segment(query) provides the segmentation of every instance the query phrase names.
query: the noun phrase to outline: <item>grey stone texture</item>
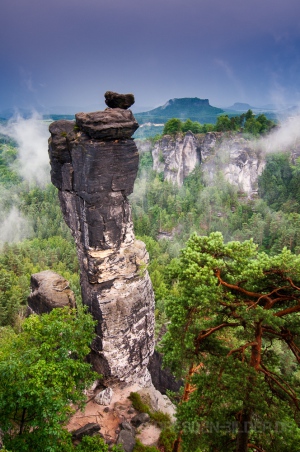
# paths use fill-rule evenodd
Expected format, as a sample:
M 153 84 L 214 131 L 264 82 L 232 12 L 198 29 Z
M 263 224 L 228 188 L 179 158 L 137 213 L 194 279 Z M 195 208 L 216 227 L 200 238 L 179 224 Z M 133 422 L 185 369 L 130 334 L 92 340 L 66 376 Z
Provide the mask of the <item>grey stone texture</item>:
M 152 150 L 153 162 L 153 170 L 164 173 L 164 178 L 181 187 L 185 178 L 194 170 L 197 165 L 202 165 L 203 172 L 207 181 L 212 181 L 219 171 L 224 175 L 225 180 L 234 185 L 241 191 L 245 193 L 249 196 L 256 193 L 258 188 L 258 177 L 263 171 L 265 164 L 262 147 L 254 141 L 245 140 L 242 135 L 218 132 L 210 132 L 206 134 L 195 135 L 191 132 L 187 132 L 185 136 L 181 135 L 174 137 L 167 135 L 158 140 Z
M 125 452 L 132 452 L 135 446 L 136 441 L 135 438 L 129 430 L 121 430 L 118 437 L 117 442 L 117 444 L 121 445 L 123 447 L 124 451 Z
M 97 423 L 89 423 L 72 432 L 72 438 L 77 440 L 81 440 L 83 437 L 84 436 L 92 436 L 99 432 L 100 430 L 100 425 Z
M 29 314 L 33 313 L 38 314 L 49 313 L 52 309 L 67 306 L 74 308 L 76 307 L 75 299 L 73 291 L 69 287 L 69 282 L 64 278 L 58 274 L 50 270 L 47 270 L 31 275 L 31 292 L 28 298 L 28 308 Z
M 135 102 L 135 99 L 133 94 L 120 94 L 115 92 L 109 91 L 107 91 L 104 96 L 105 96 L 105 102 L 108 107 L 113 108 L 129 109 Z
M 160 393 L 165 395 L 169 389 L 171 392 L 178 392 L 183 384 L 183 380 L 176 380 L 172 374 L 170 369 L 163 367 L 163 355 L 155 350 L 153 354 L 150 358 L 148 366 L 148 369 L 150 373 L 153 385 Z
M 130 110 L 110 109 L 100 112 L 76 115 L 76 122 L 61 120 L 50 124 L 49 152 L 52 183 L 57 187 L 61 206 L 66 223 L 70 228 L 76 243 L 81 273 L 81 286 L 83 302 L 98 322 L 96 329 L 97 336 L 92 345 L 91 360 L 96 371 L 105 376 L 128 382 L 138 382 L 144 386 L 150 384 L 151 380 L 147 367 L 148 361 L 154 350 L 154 298 L 152 286 L 146 267 L 149 259 L 144 243 L 135 239 L 128 196 L 132 191 L 138 168 L 139 155 L 135 144 L 131 136 L 138 126 Z
M 109 406 L 111 402 L 113 394 L 113 392 L 111 388 L 106 388 L 95 396 L 94 400 L 97 404 L 102 405 Z
M 131 420 L 132 425 L 137 428 L 138 427 L 142 424 L 148 422 L 150 419 L 150 417 L 148 413 L 138 413 L 138 414 L 134 416 Z
M 138 124 L 130 110 L 126 110 L 119 108 L 109 108 L 104 111 L 100 111 L 92 113 L 77 113 L 75 116 L 77 125 L 80 129 L 88 134 L 91 138 L 96 139 L 106 140 L 106 141 L 119 139 L 130 138 L 138 127 Z

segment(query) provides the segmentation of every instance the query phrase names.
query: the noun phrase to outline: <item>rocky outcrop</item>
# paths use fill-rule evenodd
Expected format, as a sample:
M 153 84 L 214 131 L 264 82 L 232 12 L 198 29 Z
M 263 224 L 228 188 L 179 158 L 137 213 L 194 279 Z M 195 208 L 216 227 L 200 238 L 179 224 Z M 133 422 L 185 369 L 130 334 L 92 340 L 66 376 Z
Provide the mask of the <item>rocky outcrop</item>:
M 164 178 L 180 186 L 182 185 L 185 178 L 192 172 L 196 165 L 200 163 L 201 160 L 200 151 L 196 137 L 191 131 L 182 136 L 178 136 L 176 139 L 168 135 L 165 136 L 156 143 L 152 152 L 153 162 L 153 169 L 158 172 L 164 172 Z
M 176 380 L 171 371 L 167 368 L 163 368 L 163 357 L 160 353 L 155 350 L 149 361 L 148 367 L 152 380 L 153 385 L 161 394 L 166 395 L 167 391 L 178 392 L 183 384 L 183 380 Z
M 93 113 L 79 113 L 75 115 L 77 127 L 88 135 L 91 139 L 110 141 L 120 139 L 130 138 L 138 127 L 138 125 L 131 111 L 118 108 L 113 109 L 107 109 L 104 111 L 100 111 Z
M 106 105 L 110 108 L 116 108 L 127 109 L 131 107 L 134 104 L 135 100 L 133 94 L 121 94 L 109 91 L 107 91 L 104 96 L 105 96 L 105 101 Z
M 258 142 L 245 139 L 241 134 L 234 135 L 210 132 L 206 134 L 204 140 L 200 145 L 201 153 L 201 158 L 203 165 L 203 172 L 212 182 L 220 171 L 227 181 L 238 188 L 238 190 L 250 196 L 257 193 L 258 187 L 258 177 L 262 172 L 265 166 L 265 162 L 264 153 Z
M 96 396 L 94 400 L 97 403 L 100 405 L 104 405 L 106 406 L 110 405 L 112 399 L 113 393 L 112 389 L 110 388 L 106 388 L 98 394 Z
M 77 440 L 81 441 L 84 436 L 94 436 L 94 435 L 99 433 L 100 429 L 100 425 L 97 423 L 89 423 L 87 424 L 86 424 L 82 427 L 72 432 L 72 438 L 73 440 Z
M 145 386 L 152 380 L 146 368 L 154 347 L 154 298 L 151 282 L 146 268 L 149 260 L 144 243 L 135 239 L 128 196 L 132 191 L 138 167 L 138 154 L 136 146 L 131 136 L 138 126 L 130 110 L 119 108 L 109 108 L 102 112 L 88 113 L 80 113 L 76 115 L 76 122 L 63 120 L 52 123 L 50 127 L 49 153 L 51 165 L 51 180 L 58 189 L 61 206 L 65 220 L 70 228 L 76 243 L 81 272 L 81 285 L 83 301 L 98 322 L 96 330 L 97 336 L 92 345 L 91 358 L 95 369 L 103 375 L 127 382 L 138 381 Z
M 189 175 L 195 168 L 199 164 L 203 165 L 203 172 L 212 180 L 216 177 L 218 172 L 221 171 L 227 181 L 238 187 L 239 190 L 249 195 L 257 191 L 257 183 L 258 177 L 263 171 L 265 164 L 262 151 L 259 147 L 256 142 L 244 139 L 240 134 L 236 135 L 231 135 L 227 133 L 214 132 L 210 132 L 204 135 L 195 136 L 192 132 L 188 132 L 185 136 L 180 135 L 175 138 L 167 135 L 157 142 L 152 150 L 153 162 L 153 170 L 164 173 L 164 178 L 179 186 L 183 184 L 185 177 Z
M 119 434 L 117 441 L 117 444 L 122 446 L 122 448 L 124 451 L 125 452 L 133 452 L 136 442 L 135 438 L 131 431 L 130 431 L 126 429 L 122 429 Z
M 74 308 L 76 307 L 74 293 L 69 287 L 69 284 L 67 280 L 58 274 L 50 270 L 47 270 L 31 275 L 31 292 L 28 298 L 28 314 L 38 314 L 49 313 L 52 309 L 67 306 Z

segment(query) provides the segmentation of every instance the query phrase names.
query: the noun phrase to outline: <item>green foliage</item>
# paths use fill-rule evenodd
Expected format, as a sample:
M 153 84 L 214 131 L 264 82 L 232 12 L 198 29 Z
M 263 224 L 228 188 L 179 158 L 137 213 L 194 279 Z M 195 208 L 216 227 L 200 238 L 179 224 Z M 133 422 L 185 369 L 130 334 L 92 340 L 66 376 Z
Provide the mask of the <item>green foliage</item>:
M 299 173 L 296 168 L 292 167 L 288 153 L 279 153 L 277 154 L 271 154 L 267 156 L 265 169 L 258 180 L 260 196 L 265 200 L 270 207 L 276 210 L 281 209 L 283 205 L 289 201 L 294 201 L 294 206 L 300 214 L 300 204 L 298 204 L 300 200 L 299 177 Z
M 142 401 L 141 397 L 138 393 L 134 392 L 131 392 L 128 398 L 132 401 L 133 408 L 140 412 L 148 414 L 152 420 L 156 422 L 159 426 L 164 426 L 169 425 L 171 421 L 169 415 L 164 413 L 160 411 L 154 411 L 146 404 Z
M 6 140 L 1 140 L 0 143 L 0 182 L 5 188 L 9 188 L 21 182 L 21 179 L 16 170 L 17 151 L 10 141 L 6 142 Z
M 167 121 L 164 127 L 163 135 L 167 134 L 174 135 L 177 133 L 181 132 L 185 133 L 189 131 L 195 133 L 205 133 L 213 131 L 221 132 L 232 131 L 244 131 L 244 133 L 256 136 L 262 134 L 269 132 L 276 124 L 272 121 L 267 119 L 266 115 L 261 114 L 256 117 L 250 109 L 248 112 L 234 117 L 229 117 L 229 115 L 220 115 L 217 117 L 216 124 L 207 124 L 201 125 L 198 121 L 193 122 L 191 119 L 187 119 L 184 123 L 177 118 L 173 118 Z
M 29 219 L 33 229 L 35 237 L 42 239 L 45 239 L 54 236 L 59 235 L 70 241 L 72 240 L 70 231 L 63 219 L 58 199 L 57 190 L 51 183 L 44 188 L 41 188 L 37 186 L 32 187 L 28 190 L 24 190 L 20 194 L 21 203 L 20 208 L 21 212 Z
M 202 127 L 202 133 L 205 133 L 214 131 L 214 125 L 209 123 L 204 123 Z
M 0 327 L 6 325 L 13 325 L 20 309 L 23 298 L 22 290 L 18 284 L 18 279 L 13 271 L 8 271 L 3 267 L 0 271 Z
M 153 446 L 147 446 L 143 445 L 137 438 L 135 446 L 133 450 L 133 452 L 160 452 L 158 451 L 160 450 Z
M 168 414 L 164 413 L 161 411 L 150 411 L 150 418 L 154 421 L 161 427 L 163 427 L 169 425 L 171 421 L 170 417 Z
M 218 174 L 213 185 L 207 184 L 199 167 L 184 182 L 184 186 L 179 188 L 164 180 L 162 176 L 152 171 L 152 157 L 150 152 L 141 154 L 139 173 L 131 200 L 136 234 L 146 243 L 151 259 L 148 268 L 155 292 L 156 302 L 156 329 L 158 334 L 168 324 L 171 307 L 174 311 L 174 325 L 188 309 L 193 310 L 195 300 L 204 296 L 209 303 L 216 288 L 209 289 L 210 279 L 191 295 L 197 283 L 189 285 L 189 293 L 182 295 L 182 261 L 177 258 L 179 251 L 193 231 L 205 236 L 215 231 L 221 231 L 226 241 L 233 239 L 243 241 L 251 238 L 273 259 L 285 247 L 296 254 L 300 252 L 300 160 L 291 161 L 287 155 L 270 155 L 259 183 L 259 193 L 263 199 L 252 200 L 244 199 Z M 57 190 L 51 185 L 41 188 L 23 183 L 18 175 L 17 152 L 14 143 L 0 137 L 0 179 L 2 219 L 14 204 L 27 219 L 32 231 L 31 239 L 15 244 L 3 244 L 0 255 L 0 343 L 9 342 L 16 336 L 10 325 L 17 331 L 21 330 L 21 319 L 29 292 L 29 280 L 32 273 L 50 268 L 68 278 L 80 307 L 79 268 L 73 239 L 63 220 L 57 197 Z M 212 370 L 207 375 L 194 376 L 196 384 L 205 389 L 202 394 L 196 391 L 191 396 L 189 404 L 180 407 L 178 429 L 182 425 L 188 432 L 192 430 L 189 443 L 184 446 L 189 450 L 195 450 L 200 432 L 204 443 L 199 450 L 231 450 L 223 445 L 227 439 L 232 441 L 236 432 L 221 431 L 217 423 L 220 418 L 236 423 L 236 412 L 240 409 L 241 399 L 235 396 L 239 386 L 245 389 L 245 381 L 249 375 L 248 369 L 243 367 L 238 359 L 226 360 L 224 356 L 232 346 L 237 347 L 251 335 L 250 322 L 252 311 L 240 308 L 237 314 L 243 317 L 248 327 L 228 331 L 221 335 L 213 335 L 202 344 L 207 354 L 201 361 Z M 270 431 L 257 433 L 258 441 L 265 442 L 271 451 L 296 451 L 299 440 L 297 419 L 292 421 L 291 410 L 284 403 L 287 397 L 281 393 L 282 403 L 277 400 L 270 389 L 258 391 L 253 400 L 258 403 L 257 422 L 268 422 L 274 426 L 279 419 L 286 431 L 280 436 L 276 433 L 276 442 L 270 443 Z M 263 115 L 256 116 L 250 111 L 237 117 L 219 116 L 216 126 L 209 124 L 200 125 L 193 116 L 184 121 L 174 120 L 181 132 L 204 133 L 215 130 L 244 131 L 253 135 L 266 133 L 275 125 Z M 264 344 L 268 365 L 291 385 L 298 385 L 300 372 L 291 352 L 278 339 L 268 340 Z M 188 328 L 185 343 L 187 354 L 182 356 L 174 345 L 173 358 L 186 372 L 189 367 L 193 336 L 197 328 L 210 328 L 226 311 L 226 306 L 212 314 L 218 293 L 209 311 L 206 305 L 198 309 L 204 319 L 194 325 L 194 330 Z M 65 452 L 73 451 L 70 436 L 62 430 L 53 443 L 54 450 Z M 223 272 L 227 269 L 234 280 L 235 274 L 230 267 L 232 256 L 226 256 Z M 210 443 L 212 435 L 218 430 L 221 444 Z M 203 418 L 195 417 L 194 409 L 203 405 Z M 171 240 L 157 239 L 158 234 L 169 233 Z M 205 406 L 209 407 L 213 399 L 211 413 L 206 417 Z M 220 374 L 220 367 L 224 368 L 220 381 L 211 377 Z M 269 411 L 267 405 L 276 411 L 276 420 Z M 40 448 L 44 447 L 44 439 L 41 433 Z M 249 257 L 250 262 L 256 262 L 256 257 Z M 236 382 L 231 379 L 231 374 L 236 375 Z M 293 429 L 288 438 L 287 429 Z M 257 268 L 252 268 L 254 277 Z M 249 348 L 244 354 L 249 356 Z M 182 298 L 182 305 L 177 301 Z
M 89 346 L 94 335 L 94 322 L 89 314 L 84 314 L 77 316 L 75 310 L 63 309 L 54 309 L 51 313 L 40 316 L 34 315 L 24 321 L 21 332 L 17 334 L 7 330 L 0 330 L 0 424 L 4 434 L 4 444 L 13 451 L 19 452 L 36 450 L 41 452 L 48 451 L 61 451 L 62 443 L 67 439 L 64 427 L 72 412 L 70 403 L 81 406 L 85 399 L 83 391 L 92 381 L 95 376 L 85 358 L 89 351 Z
M 138 177 L 143 177 L 144 174 L 148 172 L 152 173 L 153 162 L 152 153 L 150 150 L 149 152 L 145 152 L 140 155 Z
M 18 313 L 22 312 L 27 304 L 27 299 L 30 289 L 30 278 L 32 274 L 48 269 L 52 269 L 66 278 L 69 282 L 71 288 L 74 292 L 79 306 L 81 298 L 79 279 L 79 266 L 75 247 L 73 243 L 59 236 L 54 236 L 47 239 L 40 239 L 26 240 L 20 243 L 11 245 L 5 244 L 0 252 L 0 326 L 9 325 L 14 325 L 18 317 Z
M 138 393 L 134 392 L 131 392 L 128 398 L 132 403 L 133 408 L 140 412 L 146 413 L 150 415 L 150 410 L 149 406 L 142 401 L 141 397 Z
M 181 129 L 183 133 L 190 131 L 195 134 L 200 133 L 202 133 L 202 127 L 200 123 L 196 121 L 194 122 L 189 119 L 187 119 L 182 125 Z
M 295 374 L 300 358 L 299 290 L 300 278 L 300 258 L 286 249 L 274 257 L 257 251 L 257 247 L 252 241 L 224 243 L 222 235 L 217 232 L 205 237 L 193 235 L 182 252 L 179 265 L 173 275 L 175 285 L 172 294 L 167 298 L 166 313 L 170 322 L 163 343 L 165 362 L 178 376 L 187 376 L 182 400 L 177 409 L 177 432 L 182 431 L 183 452 L 197 449 L 227 451 L 235 450 L 243 423 L 248 422 L 248 442 L 259 445 L 263 450 L 291 450 L 296 452 L 300 434 L 299 402 L 300 398 L 300 383 Z M 287 366 L 283 359 L 283 355 L 289 361 Z M 291 439 L 290 431 L 298 441 Z
M 168 120 L 165 125 L 163 130 L 163 134 L 165 135 L 167 134 L 174 135 L 182 130 L 182 124 L 180 120 L 181 119 L 173 118 L 169 120 Z
M 175 430 L 169 427 L 164 429 L 163 429 L 161 433 L 158 441 L 158 445 L 163 448 L 163 452 L 172 452 L 173 448 L 174 441 L 176 440 L 176 435 Z
M 232 130 L 232 123 L 229 118 L 228 115 L 222 115 L 217 118 L 217 122 L 215 128 L 216 131 L 221 132 Z
M 105 442 L 100 436 L 94 436 L 92 437 L 88 436 L 84 436 L 81 441 L 79 445 L 74 449 L 77 452 L 107 452 L 111 450 L 113 452 L 123 452 L 123 448 L 121 446 L 115 445 L 110 449 L 109 448 L 109 447 Z

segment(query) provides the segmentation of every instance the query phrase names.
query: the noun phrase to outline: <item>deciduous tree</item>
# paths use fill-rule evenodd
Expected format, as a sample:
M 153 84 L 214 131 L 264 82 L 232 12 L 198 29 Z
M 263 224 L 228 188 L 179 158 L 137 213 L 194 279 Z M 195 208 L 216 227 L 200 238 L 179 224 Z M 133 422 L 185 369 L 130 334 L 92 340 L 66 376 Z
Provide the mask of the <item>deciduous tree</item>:
M 24 321 L 22 332 L 17 334 L 6 328 L 0 329 L 0 426 L 4 434 L 4 443 L 7 448 L 15 452 L 32 451 L 44 452 L 49 451 L 62 451 L 64 442 L 69 438 L 64 427 L 72 412 L 71 404 L 81 405 L 85 398 L 83 391 L 95 376 L 85 359 L 94 334 L 94 322 L 90 315 L 85 314 L 78 317 L 75 310 L 63 309 L 55 309 L 49 314 L 45 314 L 41 316 L 33 315 Z

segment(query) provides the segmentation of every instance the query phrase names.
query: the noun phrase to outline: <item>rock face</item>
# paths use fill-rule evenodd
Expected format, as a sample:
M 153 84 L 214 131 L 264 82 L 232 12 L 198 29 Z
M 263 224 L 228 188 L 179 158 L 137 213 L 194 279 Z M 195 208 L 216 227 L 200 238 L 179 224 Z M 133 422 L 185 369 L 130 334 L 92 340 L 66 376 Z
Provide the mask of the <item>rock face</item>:
M 249 195 L 257 191 L 257 180 L 264 168 L 265 162 L 262 156 L 262 151 L 252 142 L 238 135 L 230 135 L 217 132 L 211 132 L 201 136 L 196 136 L 189 132 L 184 136 L 177 136 L 176 139 L 168 135 L 165 136 L 156 143 L 152 151 L 153 161 L 153 170 L 164 173 L 164 178 L 181 187 L 184 180 L 195 168 L 198 164 L 202 164 L 204 173 L 208 175 L 209 178 L 213 179 L 219 170 L 223 173 L 227 181 L 238 187 L 239 190 Z
M 155 350 L 149 361 L 148 368 L 151 375 L 153 385 L 161 394 L 165 395 L 169 389 L 171 392 L 178 392 L 183 384 L 183 380 L 176 380 L 169 369 L 162 367 L 163 363 L 163 357 L 160 353 Z
M 126 109 L 131 107 L 135 102 L 134 95 L 132 94 L 121 94 L 109 91 L 108 90 L 105 94 L 105 102 L 108 107 L 113 108 L 119 108 Z
M 47 270 L 31 275 L 31 292 L 28 298 L 28 310 L 31 315 L 33 313 L 38 314 L 49 313 L 52 309 L 65 306 L 76 307 L 74 293 L 69 287 L 69 284 L 67 280 L 53 271 Z
M 81 272 L 81 285 L 83 301 L 98 322 L 96 330 L 98 336 L 92 345 L 91 357 L 95 370 L 107 377 L 112 377 L 125 382 L 137 381 L 146 386 L 151 380 L 147 369 L 147 365 L 154 348 L 154 297 L 151 282 L 146 268 L 149 258 L 144 243 L 135 240 L 131 215 L 131 210 L 127 197 L 132 191 L 138 167 L 138 153 L 135 143 L 130 137 L 138 126 L 130 110 L 108 108 L 103 112 L 76 114 L 76 122 L 61 120 L 50 124 L 49 154 L 51 165 L 51 176 L 53 184 L 59 189 L 59 197 L 64 217 L 73 234 L 76 243 Z
M 258 187 L 258 177 L 262 172 L 265 166 L 265 161 L 262 150 L 255 141 L 247 140 L 239 135 L 230 135 L 212 132 L 205 135 L 204 139 L 200 146 L 204 173 L 212 180 L 216 177 L 218 171 L 221 171 L 227 181 L 238 188 L 242 192 L 250 196 L 257 193 Z
M 180 186 L 182 185 L 186 176 L 192 172 L 196 165 L 200 163 L 201 159 L 199 146 L 196 138 L 192 132 L 188 132 L 184 137 L 180 136 L 175 139 L 168 135 L 165 136 L 157 142 L 152 152 L 153 162 L 153 170 L 160 172 L 164 171 L 164 178 Z
M 91 138 L 99 140 L 106 140 L 110 141 L 118 139 L 123 139 L 130 138 L 138 127 L 138 125 L 131 111 L 118 108 L 108 109 L 104 111 L 100 111 L 93 113 L 79 113 L 75 115 L 76 119 L 76 123 L 80 130 L 84 131 Z
M 123 448 L 124 452 L 132 452 L 134 448 L 136 443 L 135 438 L 131 432 L 129 430 L 123 429 L 120 433 L 117 440 L 117 444 L 121 445 Z

